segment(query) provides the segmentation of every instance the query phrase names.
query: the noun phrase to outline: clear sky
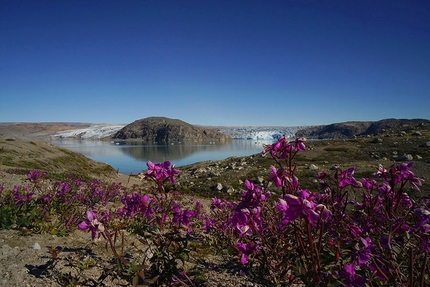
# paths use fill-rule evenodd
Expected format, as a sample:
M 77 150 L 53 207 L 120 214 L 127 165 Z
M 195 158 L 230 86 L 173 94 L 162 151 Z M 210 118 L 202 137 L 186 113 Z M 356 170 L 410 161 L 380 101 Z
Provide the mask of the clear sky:
M 280 126 L 314 125 L 348 121 L 372 121 L 388 118 L 430 118 L 430 0 L 298 0 L 292 1 L 216 0 L 56 0 L 0 0 L 0 122 L 66 122 L 127 123 L 150 116 L 163 116 L 182 120 L 192 124 L 233 126 L 237 125 Z

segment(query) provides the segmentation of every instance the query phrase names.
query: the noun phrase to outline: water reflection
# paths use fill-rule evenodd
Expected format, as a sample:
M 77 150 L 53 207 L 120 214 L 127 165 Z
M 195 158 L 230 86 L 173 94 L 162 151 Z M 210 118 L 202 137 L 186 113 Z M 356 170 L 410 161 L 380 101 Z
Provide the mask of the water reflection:
M 126 146 L 121 150 L 125 153 L 137 159 L 137 160 L 146 161 L 149 159 L 155 162 L 160 162 L 166 160 L 171 160 L 171 161 L 180 159 L 185 158 L 194 153 L 204 151 L 212 151 L 216 150 L 219 146 L 211 145 L 148 145 L 138 145 L 134 146 Z
M 139 172 L 146 169 L 145 162 L 149 160 L 156 162 L 170 161 L 178 166 L 185 165 L 207 160 L 221 160 L 233 156 L 244 156 L 259 153 L 263 150 L 262 143 L 271 143 L 271 141 L 258 142 L 250 140 L 234 140 L 230 143 L 224 144 L 186 145 L 185 144 L 165 145 L 144 145 L 140 143 L 132 142 L 124 142 L 118 143 L 106 141 L 90 140 L 57 140 L 52 142 L 53 144 L 81 153 L 90 158 L 101 162 L 105 162 L 121 172 L 126 174 Z

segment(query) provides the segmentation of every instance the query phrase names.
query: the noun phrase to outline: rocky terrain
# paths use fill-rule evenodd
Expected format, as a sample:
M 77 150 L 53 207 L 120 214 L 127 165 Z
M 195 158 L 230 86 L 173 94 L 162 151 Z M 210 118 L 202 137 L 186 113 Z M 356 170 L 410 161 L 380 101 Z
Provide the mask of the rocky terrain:
M 9 138 L 39 139 L 46 140 L 54 134 L 59 132 L 87 128 L 92 124 L 84 123 L 57 123 L 51 122 L 53 123 L 0 123 L 0 137 Z
M 221 133 L 217 130 L 213 129 L 198 127 L 176 119 L 171 119 L 163 117 L 151 117 L 139 120 L 127 125 L 112 136 L 111 139 L 118 140 L 138 140 L 143 142 L 152 143 L 203 143 L 212 141 L 219 142 L 225 142 L 231 140 L 230 136 Z
M 351 122 L 335 123 L 328 125 L 323 125 L 303 128 L 297 131 L 296 136 L 301 137 L 305 137 L 311 139 L 343 139 L 352 138 L 356 136 L 365 136 L 375 134 L 385 130 L 394 129 L 414 127 L 423 124 L 429 125 L 430 121 L 426 119 L 386 119 L 374 122 L 370 121 L 366 122 Z
M 330 140 L 308 141 L 306 151 L 296 156 L 295 160 L 298 165 L 297 169 L 302 188 L 317 190 L 316 174 L 322 171 L 333 173 L 337 168 L 346 169 L 350 167 L 355 167 L 355 177 L 359 179 L 363 177 L 371 177 L 380 163 L 387 167 L 396 162 L 413 162 L 412 170 L 416 175 L 425 180 L 420 193 L 410 189 L 411 194 L 416 197 L 430 197 L 430 124 L 420 124 L 415 126 L 391 129 L 371 135 L 357 137 L 353 139 L 343 140 Z M 221 161 L 207 161 L 181 167 L 177 188 L 186 192 L 208 196 L 217 196 L 233 198 L 237 198 L 241 192 L 243 180 L 248 179 L 269 189 L 275 193 L 279 191 L 268 182 L 269 166 L 275 164 L 271 158 L 260 154 L 250 156 L 229 158 Z

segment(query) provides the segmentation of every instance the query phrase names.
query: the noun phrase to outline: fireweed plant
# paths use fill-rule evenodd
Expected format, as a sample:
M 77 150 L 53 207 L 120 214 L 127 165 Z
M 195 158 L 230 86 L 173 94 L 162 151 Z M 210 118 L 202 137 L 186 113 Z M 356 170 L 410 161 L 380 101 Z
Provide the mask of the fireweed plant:
M 218 239 L 217 243 L 224 248 L 228 245 L 237 252 L 241 263 L 257 271 L 277 285 L 303 284 L 309 286 L 430 286 L 430 199 L 412 200 L 407 193 L 409 188 L 418 189 L 422 180 L 416 177 L 410 170 L 412 163 L 395 163 L 387 169 L 380 165 L 372 178 L 354 179 L 354 167 L 343 170 L 339 169 L 331 176 L 324 172 L 317 175 L 320 187 L 318 191 L 310 191 L 302 189 L 296 176 L 297 166 L 294 162 L 294 158 L 297 153 L 305 150 L 304 138 L 289 142 L 281 136 L 275 144 L 265 146 L 263 153 L 272 157 L 276 165 L 270 167 L 270 179 L 276 187 L 281 189 L 282 195 L 275 199 L 270 199 L 271 194 L 248 180 L 244 184 L 245 189 L 238 203 L 224 201 L 216 198 L 212 199 L 211 214 L 205 219 L 204 230 Z
M 194 237 L 195 230 L 201 230 L 200 218 L 203 208 L 201 203 L 192 199 L 187 202 L 183 200 L 177 191 L 169 190 L 169 186 L 175 183 L 175 176 L 179 173 L 169 161 L 155 164 L 148 160 L 147 164 L 148 168 L 143 179 L 151 181 L 155 184 L 148 192 L 139 191 L 135 192 L 126 192 L 121 199 L 122 206 L 117 209 L 116 213 L 111 216 L 105 216 L 97 217 L 96 211 L 92 210 L 87 211 L 85 220 L 77 226 L 83 230 L 90 230 L 93 239 L 102 236 L 107 242 L 118 262 L 118 267 L 122 270 L 126 270 L 133 278 L 133 285 L 137 286 L 139 281 L 156 286 L 174 285 L 183 286 L 192 286 L 193 282 L 185 271 L 185 261 L 189 259 L 190 248 L 189 243 Z M 134 247 L 142 257 L 141 262 L 127 261 L 124 256 L 125 234 L 124 227 L 135 234 L 140 245 Z M 119 236 L 121 238 L 120 249 L 118 250 L 116 241 Z M 110 233 L 109 229 L 115 230 Z
M 0 183 L 0 228 L 25 228 L 31 231 L 65 235 L 77 228 L 91 232 L 92 239 L 104 240 L 116 260 L 116 274 L 126 275 L 134 286 L 141 284 L 157 286 L 194 286 L 192 272 L 185 263 L 190 259 L 192 243 L 197 240 L 208 240 L 208 243 L 237 254 L 238 262 L 278 286 L 299 285 L 314 286 L 430 286 L 430 199 L 412 200 L 407 193 L 412 188 L 418 190 L 422 181 L 410 171 L 412 163 L 394 163 L 389 169 L 380 165 L 372 178 L 354 179 L 354 168 L 338 169 L 331 175 L 324 172 L 316 175 L 320 188 L 314 192 L 300 188 L 295 159 L 296 154 L 306 150 L 304 138 L 289 142 L 285 137 L 280 137 L 276 143 L 264 147 L 263 155 L 272 157 L 274 164 L 269 170 L 269 179 L 280 192 L 273 193 L 247 179 L 244 183 L 244 190 L 238 203 L 213 197 L 209 213 L 205 213 L 201 203 L 192 199 L 187 200 L 174 190 L 175 177 L 179 172 L 170 162 L 158 163 L 148 162 L 144 180 L 154 183 L 148 191 L 135 187 L 127 189 L 116 183 L 107 184 L 97 180 L 83 180 L 72 175 L 58 182 L 47 179 L 47 174 L 36 170 L 27 174 L 28 186 L 16 186 L 8 191 Z M 140 256 L 129 256 L 132 250 Z
M 179 171 L 167 161 L 158 165 L 148 161 L 144 180 L 152 181 L 154 185 L 148 190 L 142 190 L 135 187 L 127 190 L 117 183 L 107 184 L 97 180 L 84 180 L 72 175 L 58 181 L 47 179 L 47 174 L 39 171 L 31 171 L 26 178 L 30 184 L 25 186 L 16 186 L 11 190 L 5 190 L 4 185 L 0 183 L 0 228 L 8 229 L 13 228 L 17 229 L 63 235 L 73 232 L 76 228 L 89 231 L 93 240 L 105 240 L 106 246 L 117 260 L 112 274 L 121 277 L 128 276 L 133 286 L 144 284 L 155 286 L 168 285 L 193 286 L 193 282 L 185 271 L 185 263 L 190 254 L 189 242 L 196 239 L 195 231 L 200 231 L 203 205 L 193 199 L 184 200 L 180 194 L 171 188 Z M 129 251 L 134 249 L 137 253 L 140 261 L 130 259 Z M 131 240 L 130 232 L 134 234 Z

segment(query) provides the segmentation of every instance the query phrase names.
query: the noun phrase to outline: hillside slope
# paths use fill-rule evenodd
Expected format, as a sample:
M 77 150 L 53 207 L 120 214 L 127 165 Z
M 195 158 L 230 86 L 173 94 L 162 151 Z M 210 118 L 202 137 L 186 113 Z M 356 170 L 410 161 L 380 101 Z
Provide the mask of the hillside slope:
M 215 129 L 198 127 L 177 119 L 173 119 L 162 117 L 148 117 L 150 118 L 141 119 L 127 125 L 112 136 L 112 139 L 131 140 L 139 140 L 151 143 L 155 142 L 158 143 L 185 143 L 183 142 L 192 143 L 196 142 L 201 143 L 212 141 L 219 142 L 226 142 L 231 140 L 231 137 L 222 133 Z
M 21 175 L 25 174 L 32 170 L 40 170 L 48 173 L 51 177 L 62 176 L 68 174 L 74 174 L 83 177 L 104 180 L 108 182 L 128 182 L 131 184 L 140 184 L 140 181 L 123 174 L 119 173 L 107 164 L 92 160 L 79 153 L 55 146 L 45 141 L 35 140 L 29 140 L 17 138 L 10 138 L 0 137 L 0 178 L 1 182 L 12 185 L 21 185 Z
M 365 136 L 383 132 L 383 130 L 405 128 L 403 129 L 410 130 L 421 125 L 430 125 L 430 121 L 426 119 L 384 119 L 376 122 L 368 121 L 363 122 L 353 121 L 349 122 L 335 123 L 328 125 L 324 125 L 309 127 L 297 131 L 296 136 L 299 137 L 304 137 L 312 139 L 345 139 L 352 138 L 355 136 Z

